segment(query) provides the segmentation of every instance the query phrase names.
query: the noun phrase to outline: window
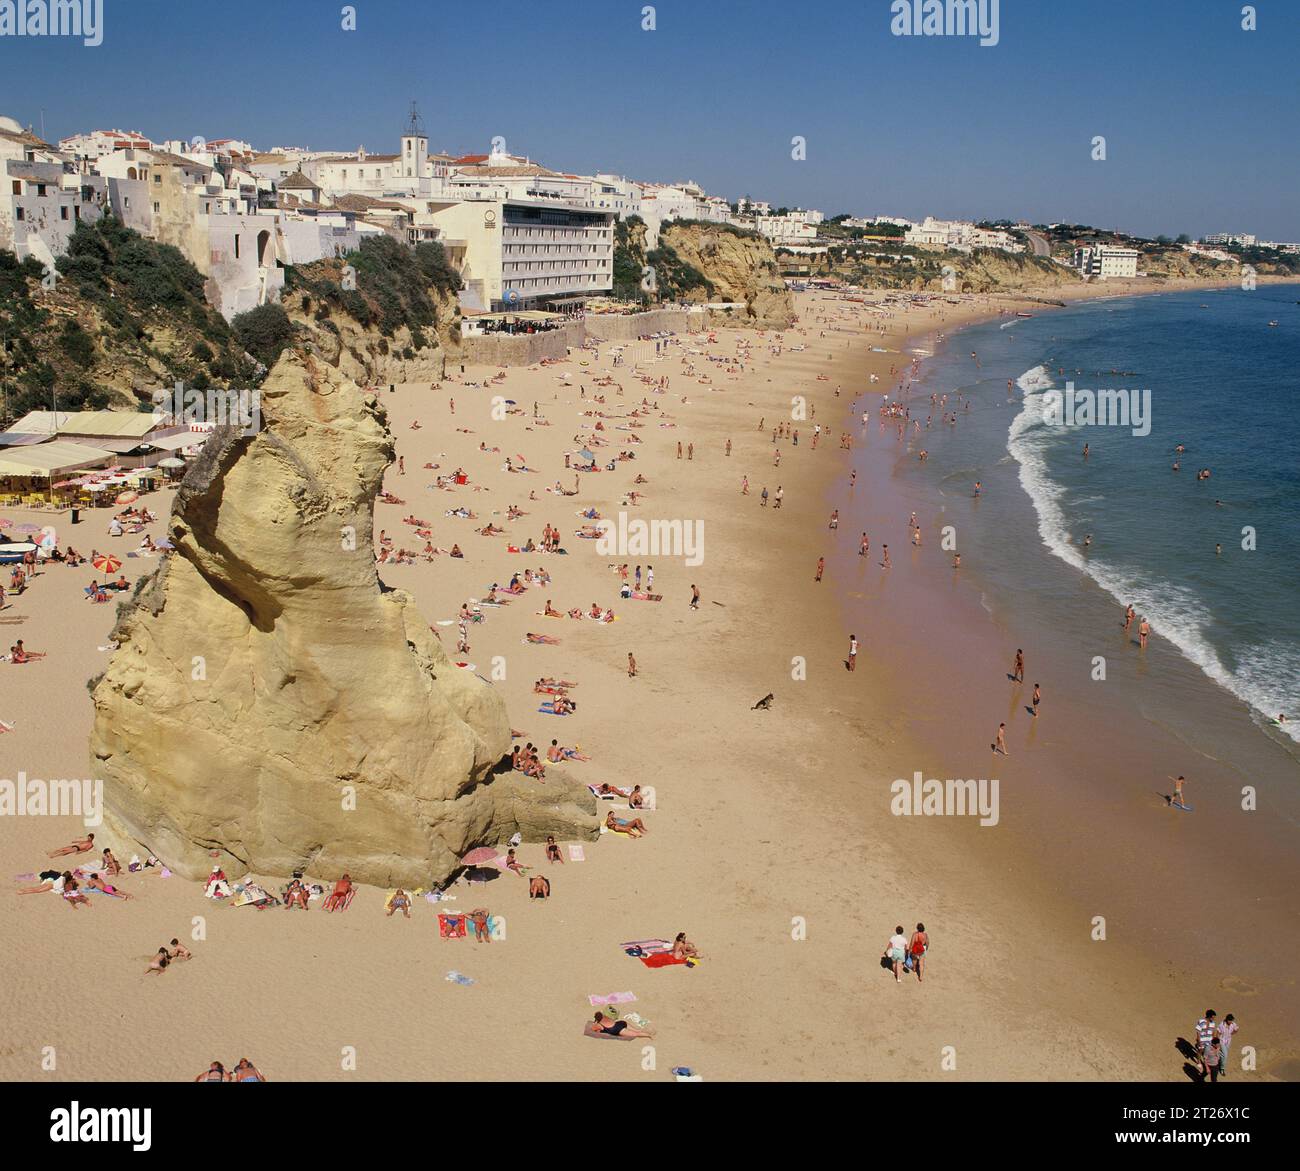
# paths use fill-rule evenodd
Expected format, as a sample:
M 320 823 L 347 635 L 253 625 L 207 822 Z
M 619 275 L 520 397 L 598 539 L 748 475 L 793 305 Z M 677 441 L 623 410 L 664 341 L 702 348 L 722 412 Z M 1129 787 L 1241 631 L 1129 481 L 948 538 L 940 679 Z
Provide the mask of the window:
M 240 255 L 240 236 L 235 233 L 234 240 L 234 254 L 236 259 L 239 259 Z
M 75 220 L 80 221 L 80 206 L 74 206 L 73 211 Z
M 45 197 L 47 192 L 45 184 L 37 184 L 37 196 L 42 198 Z
M 67 205 L 62 205 L 60 208 L 60 218 L 65 221 L 69 219 L 69 209 Z
M 16 179 L 12 181 L 12 193 L 16 195 L 22 195 L 22 184 L 21 180 Z
M 153 212 L 157 215 L 160 211 L 160 202 L 153 202 Z
M 154 173 L 153 180 L 155 184 L 161 184 L 162 178 L 161 173 Z
M 20 206 L 16 208 L 16 219 L 19 221 L 25 221 L 25 209 Z

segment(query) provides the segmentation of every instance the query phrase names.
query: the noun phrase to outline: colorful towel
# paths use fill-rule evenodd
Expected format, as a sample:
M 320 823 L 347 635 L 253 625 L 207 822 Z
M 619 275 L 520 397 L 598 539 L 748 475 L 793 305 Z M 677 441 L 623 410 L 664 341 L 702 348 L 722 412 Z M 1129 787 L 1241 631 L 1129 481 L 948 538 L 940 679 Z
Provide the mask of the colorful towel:
M 581 862 L 585 861 L 585 853 L 583 845 L 579 844 L 568 844 L 569 861 L 574 862 Z
M 662 952 L 639 957 L 644 965 L 650 968 L 659 968 L 678 965 L 687 965 L 687 959 L 675 957 L 669 952 Z
M 461 938 L 466 936 L 466 928 L 467 916 L 442 913 L 438 915 L 440 938 Z
M 643 952 L 648 953 L 666 952 L 671 951 L 672 943 L 662 939 L 651 939 L 625 942 L 619 945 L 625 952 L 634 949 L 639 949 Z
M 634 993 L 629 992 L 618 992 L 604 995 L 590 994 L 588 998 L 591 1007 L 600 1007 L 632 1002 L 637 999 Z

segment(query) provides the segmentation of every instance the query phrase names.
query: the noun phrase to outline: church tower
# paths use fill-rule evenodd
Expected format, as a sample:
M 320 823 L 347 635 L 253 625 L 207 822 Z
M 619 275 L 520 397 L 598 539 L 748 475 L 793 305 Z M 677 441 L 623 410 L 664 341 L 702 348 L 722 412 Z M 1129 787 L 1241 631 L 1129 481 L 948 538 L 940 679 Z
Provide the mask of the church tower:
M 408 126 L 401 140 L 400 174 L 404 177 L 422 177 L 426 175 L 428 166 L 428 139 L 424 132 L 416 104 L 413 100 L 411 106 Z

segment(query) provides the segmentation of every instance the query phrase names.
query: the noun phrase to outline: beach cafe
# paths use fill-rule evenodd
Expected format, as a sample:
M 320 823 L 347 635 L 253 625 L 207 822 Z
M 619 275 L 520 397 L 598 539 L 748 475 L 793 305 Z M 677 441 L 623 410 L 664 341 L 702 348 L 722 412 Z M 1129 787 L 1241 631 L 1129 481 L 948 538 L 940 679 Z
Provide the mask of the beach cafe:
M 9 507 L 22 506 L 49 509 L 106 506 L 116 502 L 116 496 L 127 490 L 151 490 L 157 483 L 184 469 L 183 456 L 195 455 L 208 436 L 204 430 L 167 424 L 148 413 L 103 411 L 64 412 L 41 411 L 28 413 L 6 432 L 0 432 L 0 502 Z

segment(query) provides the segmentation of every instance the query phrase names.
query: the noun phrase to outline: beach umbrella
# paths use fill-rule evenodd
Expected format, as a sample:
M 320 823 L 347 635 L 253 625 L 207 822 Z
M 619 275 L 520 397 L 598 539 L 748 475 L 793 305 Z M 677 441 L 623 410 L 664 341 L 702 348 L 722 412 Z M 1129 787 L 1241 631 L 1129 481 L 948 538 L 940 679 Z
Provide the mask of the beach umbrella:
M 494 863 L 498 855 L 496 849 L 491 847 L 480 847 L 470 851 L 461 860 L 461 865 L 476 867 Z
M 175 548 L 175 545 L 169 540 L 164 539 L 156 542 L 155 547 L 157 549 L 165 549 L 170 550 Z
M 23 523 L 16 526 L 16 530 L 22 532 L 36 532 L 40 531 L 41 526 L 31 523 Z
M 104 573 L 113 573 L 118 571 L 121 567 L 121 560 L 110 554 L 100 553 L 92 561 L 93 566 L 98 570 Z
M 183 460 L 173 457 L 168 457 L 159 461 L 158 466 L 171 469 L 181 468 L 186 466 Z
M 117 495 L 116 499 L 116 503 L 120 505 L 128 505 L 139 499 L 139 493 L 133 490 L 128 490 Z

